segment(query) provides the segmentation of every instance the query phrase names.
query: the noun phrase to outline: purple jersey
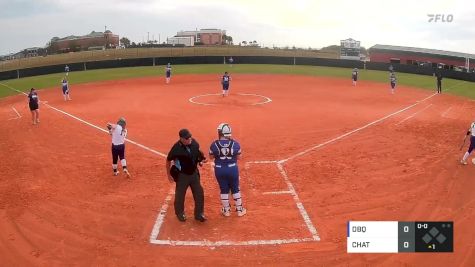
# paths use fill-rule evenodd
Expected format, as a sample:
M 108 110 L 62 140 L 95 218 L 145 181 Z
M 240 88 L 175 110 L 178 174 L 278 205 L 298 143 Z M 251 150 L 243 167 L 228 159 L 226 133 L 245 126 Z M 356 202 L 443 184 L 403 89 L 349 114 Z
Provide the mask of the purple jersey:
M 229 84 L 230 80 L 230 76 L 226 74 L 225 75 L 224 74 L 222 78 L 222 82 L 223 86 L 225 84 Z
M 233 164 L 237 163 L 237 158 L 241 153 L 241 149 L 240 145 L 237 141 L 233 140 L 217 140 L 212 143 L 210 147 L 209 154 L 215 156 L 215 165 L 226 165 Z
M 170 77 L 171 75 L 171 66 L 168 65 L 166 68 L 166 77 Z

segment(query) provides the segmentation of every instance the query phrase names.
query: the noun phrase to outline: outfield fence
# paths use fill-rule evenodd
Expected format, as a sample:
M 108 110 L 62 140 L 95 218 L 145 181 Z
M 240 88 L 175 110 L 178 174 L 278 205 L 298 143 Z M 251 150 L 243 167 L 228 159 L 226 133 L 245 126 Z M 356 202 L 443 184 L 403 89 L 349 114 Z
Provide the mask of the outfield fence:
M 291 50 L 233 46 L 201 46 L 196 47 L 139 48 L 102 50 L 96 51 L 87 51 L 54 55 L 43 57 L 34 57 L 0 62 L 0 80 L 6 80 L 47 74 L 64 72 L 64 66 L 68 65 L 71 71 L 82 71 L 94 69 L 164 65 L 170 62 L 174 65 L 185 64 L 225 64 L 230 57 L 234 59 L 233 64 L 265 64 L 288 65 L 301 65 L 335 67 L 388 71 L 391 63 L 365 62 L 357 60 L 348 60 L 338 59 L 338 54 L 334 53 L 299 49 Z M 431 67 L 401 64 L 392 64 L 396 72 L 433 76 L 436 70 Z M 442 70 L 444 77 L 460 80 L 475 82 L 475 73 L 468 73 L 451 70 Z

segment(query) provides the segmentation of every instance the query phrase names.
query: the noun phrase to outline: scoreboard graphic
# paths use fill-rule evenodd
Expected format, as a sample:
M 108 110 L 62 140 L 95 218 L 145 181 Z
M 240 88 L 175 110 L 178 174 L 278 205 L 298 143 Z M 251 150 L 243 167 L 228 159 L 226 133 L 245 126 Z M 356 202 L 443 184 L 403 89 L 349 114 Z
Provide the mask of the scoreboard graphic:
M 454 225 L 452 221 L 444 222 L 418 221 L 414 222 L 385 221 L 349 221 L 347 227 L 347 253 L 393 253 L 416 252 L 453 252 L 453 231 Z

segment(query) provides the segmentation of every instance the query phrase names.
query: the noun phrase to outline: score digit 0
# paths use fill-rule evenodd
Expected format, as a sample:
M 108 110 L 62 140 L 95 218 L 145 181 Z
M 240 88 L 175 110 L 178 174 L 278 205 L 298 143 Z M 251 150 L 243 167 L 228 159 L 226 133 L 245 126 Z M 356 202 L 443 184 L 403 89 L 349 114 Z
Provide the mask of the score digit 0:
M 419 229 L 423 228 L 426 229 L 428 228 L 428 224 L 426 223 L 423 224 L 419 223 L 418 222 L 417 227 Z

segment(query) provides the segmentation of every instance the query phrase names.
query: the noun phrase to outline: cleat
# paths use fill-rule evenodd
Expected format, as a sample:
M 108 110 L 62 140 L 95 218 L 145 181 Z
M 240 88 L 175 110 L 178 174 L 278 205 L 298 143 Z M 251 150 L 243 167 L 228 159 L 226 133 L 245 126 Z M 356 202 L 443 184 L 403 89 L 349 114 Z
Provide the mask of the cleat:
M 247 210 L 243 207 L 239 207 L 241 208 L 236 208 L 238 218 L 239 217 L 240 217 L 244 216 L 247 212 Z
M 114 176 L 118 176 L 119 175 L 119 171 L 114 171 Z
M 127 169 L 123 169 L 124 172 L 129 179 L 131 176 L 128 170 Z
M 462 160 L 459 162 L 463 165 L 467 165 L 467 162 L 463 160 Z
M 182 222 L 185 222 L 187 219 L 185 214 L 179 214 L 181 215 L 177 215 L 178 220 Z
M 195 220 L 202 222 L 204 222 L 208 219 L 202 214 L 195 216 Z
M 230 207 L 222 207 L 221 210 L 221 214 L 226 217 L 229 217 L 231 215 L 230 212 Z

